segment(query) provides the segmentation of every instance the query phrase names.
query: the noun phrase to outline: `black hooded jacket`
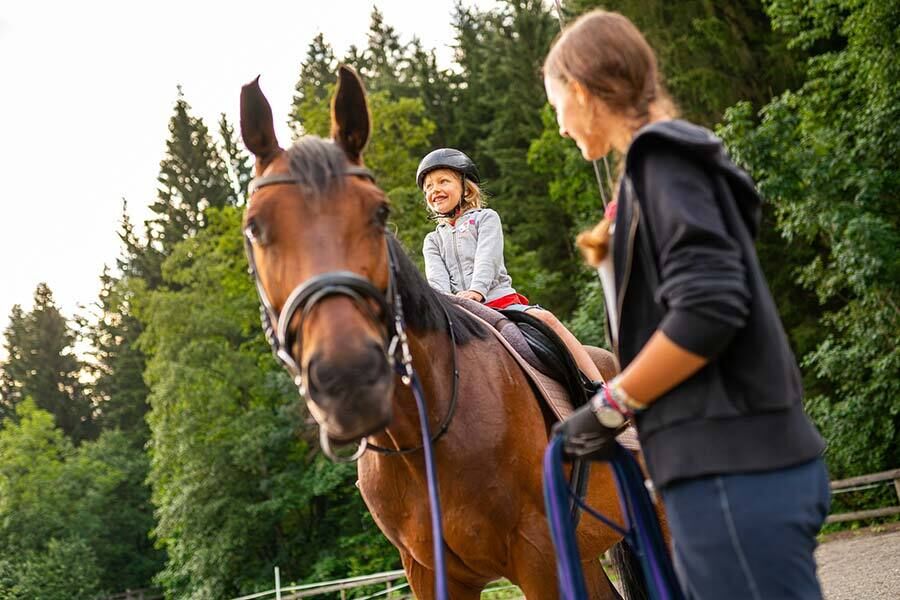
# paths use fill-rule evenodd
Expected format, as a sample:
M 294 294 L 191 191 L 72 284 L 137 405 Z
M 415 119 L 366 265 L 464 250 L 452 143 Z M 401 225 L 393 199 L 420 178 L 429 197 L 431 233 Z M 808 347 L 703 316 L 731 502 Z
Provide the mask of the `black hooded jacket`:
M 720 140 L 706 129 L 678 120 L 653 123 L 640 130 L 629 147 L 617 210 L 613 253 L 619 320 L 616 353 L 624 369 L 658 329 L 675 343 L 711 361 L 701 370 L 662 396 L 636 419 L 649 471 L 658 488 L 684 478 L 775 469 L 806 462 L 821 454 L 825 443 L 803 411 L 800 373 L 753 247 L 760 220 L 760 201 L 751 178 L 729 160 Z

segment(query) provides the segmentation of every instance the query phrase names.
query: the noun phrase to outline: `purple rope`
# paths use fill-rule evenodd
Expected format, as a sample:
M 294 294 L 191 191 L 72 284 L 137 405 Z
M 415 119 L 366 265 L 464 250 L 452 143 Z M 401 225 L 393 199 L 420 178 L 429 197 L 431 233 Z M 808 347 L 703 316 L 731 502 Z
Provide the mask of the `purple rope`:
M 428 491 L 431 505 L 431 526 L 434 550 L 435 594 L 437 600 L 449 600 L 442 528 L 442 515 L 434 455 L 423 390 L 417 374 L 414 372 L 411 379 L 411 388 L 416 401 L 419 413 L 424 453 Z
M 581 600 L 587 597 L 583 574 L 568 502 L 568 484 L 563 476 L 562 465 L 562 440 L 558 437 L 554 437 L 550 441 L 543 458 L 543 475 L 545 507 L 557 558 L 557 571 L 560 596 L 563 600 Z
M 616 475 L 615 480 L 622 509 L 628 527 L 635 535 L 646 577 L 651 580 L 650 592 L 653 597 L 662 600 L 682 600 L 682 594 L 668 556 L 654 511 L 653 505 L 643 485 L 643 475 L 634 458 L 624 448 L 618 447 L 615 455 L 610 462 Z
M 643 550 L 640 554 L 642 560 L 652 576 L 655 589 L 661 592 L 663 600 L 669 597 L 665 594 L 666 586 L 654 557 L 654 553 L 650 550 L 651 546 L 645 532 L 645 525 L 639 515 L 631 511 L 634 501 L 627 487 L 622 485 L 626 476 L 619 465 L 613 460 L 612 465 L 616 473 L 615 481 L 622 511 L 626 522 L 626 528 L 634 532 L 637 538 L 637 546 Z
M 670 563 L 650 499 L 643 485 L 643 476 L 633 457 L 619 445 L 610 462 L 613 467 L 620 505 L 624 521 L 624 529 L 588 507 L 588 512 L 621 533 L 626 533 L 625 540 L 639 557 L 650 596 L 653 600 L 682 600 L 681 591 Z M 575 538 L 575 529 L 569 517 L 568 507 L 569 487 L 563 475 L 562 439 L 557 436 L 550 441 L 543 460 L 545 505 L 552 537 L 557 556 L 557 569 L 561 599 L 566 600 L 581 600 L 587 597 L 580 557 Z

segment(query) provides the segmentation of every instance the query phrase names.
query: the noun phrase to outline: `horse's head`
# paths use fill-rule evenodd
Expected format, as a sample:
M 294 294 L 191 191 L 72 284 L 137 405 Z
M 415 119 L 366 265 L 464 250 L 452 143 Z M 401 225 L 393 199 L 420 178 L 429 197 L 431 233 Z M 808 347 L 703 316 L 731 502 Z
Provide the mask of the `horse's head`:
M 362 83 L 352 68 L 341 67 L 332 107 L 332 141 L 306 136 L 287 150 L 280 149 L 275 136 L 271 109 L 256 80 L 243 88 L 241 95 L 241 132 L 246 146 L 256 157 L 255 178 L 250 187 L 250 198 L 243 225 L 249 256 L 272 335 L 269 339 L 299 386 L 304 387 L 310 412 L 333 441 L 352 441 L 385 427 L 390 420 L 393 377 L 387 350 L 392 324 L 385 298 L 390 279 L 390 266 L 385 230 L 389 202 L 362 164 L 362 153 L 370 134 L 369 112 Z

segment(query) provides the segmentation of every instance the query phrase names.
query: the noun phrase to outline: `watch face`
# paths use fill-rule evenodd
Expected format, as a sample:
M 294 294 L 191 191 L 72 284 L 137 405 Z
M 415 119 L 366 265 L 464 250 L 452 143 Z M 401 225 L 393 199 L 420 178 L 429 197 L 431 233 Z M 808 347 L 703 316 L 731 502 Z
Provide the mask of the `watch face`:
M 625 419 L 623 415 L 614 409 L 608 406 L 604 406 L 599 408 L 594 412 L 599 422 L 606 427 L 614 429 L 619 427 L 624 423 Z

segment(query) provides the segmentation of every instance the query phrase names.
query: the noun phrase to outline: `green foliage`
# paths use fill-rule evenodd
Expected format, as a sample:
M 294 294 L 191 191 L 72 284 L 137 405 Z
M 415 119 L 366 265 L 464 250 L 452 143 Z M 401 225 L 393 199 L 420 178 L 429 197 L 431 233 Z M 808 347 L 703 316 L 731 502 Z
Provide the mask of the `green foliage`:
M 256 590 L 270 581 L 273 566 L 279 566 L 285 580 L 299 580 L 313 574 L 344 574 L 353 567 L 353 557 L 332 554 L 345 536 L 364 536 L 384 556 L 396 556 L 362 518 L 363 508 L 352 484 L 356 476 L 353 467 L 330 465 L 314 450 L 316 435 L 305 423 L 305 411 L 291 383 L 273 359 L 260 329 L 256 293 L 247 271 L 240 233 L 240 214 L 234 207 L 208 213 L 208 228 L 178 245 L 163 269 L 164 279 L 171 287 L 150 293 L 140 315 L 147 325 L 141 344 L 150 357 L 146 374 L 151 390 L 151 479 L 158 523 L 154 533 L 170 558 L 157 580 L 168 592 L 178 598 L 220 598 Z
M 5 562 L 16 592 L 13 597 L 39 597 L 43 598 L 88 597 L 97 589 L 114 589 L 120 586 L 140 587 L 160 566 L 160 556 L 151 549 L 146 533 L 153 520 L 148 508 L 149 491 L 142 481 L 146 468 L 146 456 L 131 446 L 123 433 L 105 432 L 95 441 L 82 443 L 77 449 L 54 425 L 52 416 L 29 399 L 18 406 L 15 420 L 6 420 L 0 432 L 0 563 Z M 67 585 L 64 578 L 74 563 L 85 566 Z M 72 555 L 84 555 L 84 560 L 72 561 Z M 44 585 L 48 586 L 41 593 L 34 592 Z
M 737 159 L 748 166 L 766 197 L 775 204 L 778 226 L 785 237 L 817 250 L 796 274 L 799 282 L 814 292 L 825 312 L 812 350 L 803 357 L 804 368 L 826 385 L 809 402 L 809 408 L 829 441 L 828 460 L 834 476 L 884 469 L 900 463 L 900 355 L 896 343 L 900 329 L 900 240 L 897 195 L 900 173 L 896 161 L 900 145 L 900 70 L 894 58 L 900 27 L 900 4 L 895 1 L 835 1 L 823 2 L 774 1 L 768 9 L 775 25 L 794 37 L 792 44 L 817 51 L 809 61 L 806 82 L 798 90 L 782 94 L 762 109 L 758 123 L 746 102 L 729 110 L 723 131 Z
M 370 91 L 384 91 L 397 98 L 403 94 L 398 92 L 402 84 L 400 75 L 405 54 L 405 48 L 401 43 L 398 34 L 393 27 L 384 22 L 383 14 L 373 5 L 367 37 L 367 48 L 359 58 L 353 64 L 365 80 Z
M 115 465 L 121 478 L 94 510 L 107 516 L 95 534 L 105 542 L 95 546 L 95 555 L 103 572 L 103 589 L 146 588 L 164 563 L 165 553 L 154 548 L 149 535 L 155 524 L 148 485 L 149 457 L 144 451 L 150 432 L 145 419 L 149 389 L 143 378 L 147 358 L 137 342 L 146 325 L 136 315 L 148 292 L 163 285 L 162 263 L 181 239 L 193 235 L 206 225 L 206 212 L 210 207 L 241 204 L 251 175 L 251 166 L 229 122 L 223 116 L 219 122 L 220 141 L 215 145 L 203 121 L 191 115 L 185 99 L 179 94 L 169 128 L 171 135 L 161 167 L 158 201 L 151 207 L 157 216 L 144 224 L 144 235 L 139 235 L 129 220 L 124 205 L 120 233 L 123 249 L 114 271 L 106 271 L 101 278 L 101 293 L 91 318 L 81 319 L 82 335 L 91 344 L 90 395 L 97 411 L 97 422 L 105 431 L 96 444 L 84 450 L 101 463 Z
M 18 304 L 11 311 L 9 324 L 4 333 L 4 345 L 7 355 L 0 373 L 0 418 L 11 418 L 17 407 L 26 397 L 32 397 L 38 405 L 53 414 L 63 431 L 75 442 L 92 437 L 95 432 L 91 404 L 79 379 L 83 366 L 74 353 L 75 334 L 55 304 L 51 289 L 43 282 L 35 289 L 33 309 L 26 314 Z
M 162 568 L 166 554 L 154 548 L 150 533 L 156 522 L 150 500 L 150 487 L 146 481 L 150 459 L 143 447 L 136 445 L 133 433 L 113 429 L 102 432 L 96 441 L 80 446 L 77 461 L 94 477 L 108 471 L 103 488 L 95 494 L 89 511 L 103 518 L 96 528 L 96 534 L 86 538 L 91 544 L 100 572 L 100 579 L 103 589 L 117 591 L 125 588 L 136 589 L 147 587 L 156 573 Z
M 528 163 L 536 173 L 549 181 L 547 201 L 556 210 L 569 216 L 570 225 L 567 232 L 566 240 L 570 245 L 571 257 L 567 260 L 574 266 L 580 265 L 580 257 L 574 249 L 574 239 L 578 233 L 593 226 L 603 213 L 602 197 L 592 166 L 584 160 L 576 146 L 559 135 L 554 113 L 549 105 L 545 105 L 542 112 L 543 131 L 540 136 L 532 142 L 528 155 Z M 567 323 L 571 330 L 582 343 L 603 347 L 607 346 L 604 330 L 605 312 L 602 288 L 596 275 L 585 267 L 580 267 L 576 270 L 570 269 L 568 277 L 554 282 L 557 286 L 567 289 L 575 301 Z M 612 175 L 611 166 L 603 165 L 601 160 L 603 192 L 608 200 L 612 194 L 610 179 Z
M 148 390 L 143 380 L 145 361 L 144 355 L 134 344 L 142 330 L 142 325 L 132 313 L 130 307 L 131 293 L 125 281 L 114 276 L 106 269 L 101 276 L 101 289 L 93 319 L 83 319 L 82 325 L 83 337 L 90 343 L 92 360 L 87 367 L 93 377 L 89 395 L 100 410 L 96 420 L 103 430 L 114 429 L 130 432 L 138 446 L 142 446 L 149 436 L 149 431 L 144 420 Z
M 152 218 L 136 229 L 124 214 L 119 232 L 124 248 L 115 268 L 104 273 L 94 316 L 80 321 L 81 334 L 92 348 L 87 367 L 72 354 L 74 334 L 53 304 L 49 289 L 39 288 L 33 312 L 15 308 L 6 335 L 7 358 L 0 380 L 0 598 L 93 598 L 97 593 L 147 586 L 153 574 L 171 598 L 223 598 L 268 588 L 276 564 L 285 582 L 321 580 L 396 568 L 398 556 L 378 531 L 354 487 L 355 468 L 328 463 L 319 452 L 314 428 L 287 377 L 272 358 L 259 326 L 257 301 L 241 246 L 239 211 L 253 170 L 228 120 L 219 120 L 217 142 L 180 93 L 173 110 Z M 795 350 L 802 357 L 810 410 L 829 440 L 828 460 L 835 477 L 900 465 L 898 315 L 900 270 L 897 199 L 900 134 L 900 75 L 894 56 L 900 29 L 898 0 L 770 0 L 736 3 L 617 0 L 603 4 L 632 18 L 657 50 L 669 86 L 686 117 L 711 127 L 728 111 L 720 131 L 736 158 L 751 170 L 768 199 L 758 250 Z M 559 24 L 545 4 L 532 0 L 505 0 L 489 11 L 457 5 L 451 20 L 456 31 L 455 68 L 443 69 L 416 38 L 406 44 L 375 8 L 364 46 L 352 47 L 342 59 L 360 71 L 370 92 L 373 132 L 365 160 L 392 201 L 392 223 L 408 252 L 421 263 L 422 238 L 433 228 L 413 179 L 419 158 L 436 146 L 456 146 L 477 160 L 490 201 L 505 222 L 507 263 L 519 290 L 558 314 L 584 342 L 603 345 L 603 295 L 594 273 L 581 265 L 572 240 L 602 216 L 595 173 L 570 141 L 560 138 L 554 116 L 545 103 L 539 67 Z M 337 59 L 321 33 L 311 42 L 300 72 L 289 122 L 294 133 L 328 136 Z M 599 4 L 592 0 L 565 2 L 567 19 Z
M 789 51 L 786 36 L 772 30 L 762 2 L 758 0 L 739 2 L 711 2 L 704 0 L 683 0 L 676 2 L 661 0 L 574 0 L 565 3 L 565 12 L 572 17 L 597 7 L 620 12 L 631 19 L 645 36 L 655 51 L 667 86 L 689 120 L 708 126 L 718 123 L 726 108 L 741 100 L 760 106 L 776 93 L 796 83 L 800 74 L 797 55 Z
M 253 176 L 253 165 L 248 154 L 244 150 L 231 123 L 227 120 L 226 115 L 222 113 L 218 124 L 220 141 L 219 155 L 225 160 L 228 170 L 229 180 L 236 195 L 233 199 L 234 204 L 238 206 L 243 205 L 246 196 L 249 183 Z
M 44 551 L 27 553 L 13 575 L 14 584 L 7 591 L 0 587 L 0 599 L 5 591 L 9 598 L 40 598 L 44 600 L 94 600 L 100 590 L 100 569 L 93 551 L 84 541 L 78 538 L 64 540 L 51 539 Z
M 149 207 L 157 216 L 148 222 L 148 232 L 155 248 L 164 257 L 168 255 L 175 244 L 194 233 L 205 224 L 205 208 L 241 204 L 243 196 L 236 193 L 229 177 L 227 164 L 211 139 L 208 129 L 202 120 L 190 114 L 190 107 L 179 88 L 173 116 L 169 124 L 170 137 L 166 144 L 166 154 L 160 164 L 158 199 Z M 226 144 L 235 149 L 226 123 L 225 127 L 228 137 Z

